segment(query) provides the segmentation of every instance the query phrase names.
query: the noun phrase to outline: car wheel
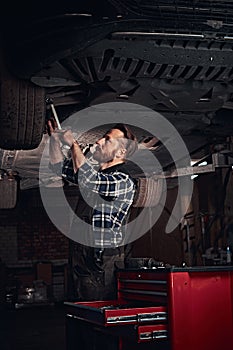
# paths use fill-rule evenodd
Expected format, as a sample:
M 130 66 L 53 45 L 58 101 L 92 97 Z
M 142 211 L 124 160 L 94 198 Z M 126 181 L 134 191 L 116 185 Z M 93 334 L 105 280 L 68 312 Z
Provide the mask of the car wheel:
M 1 78 L 1 90 L 0 113 L 0 147 L 4 149 L 33 149 L 37 147 L 41 141 L 44 130 L 46 109 L 45 98 L 45 90 L 42 88 L 37 86 L 26 80 L 20 80 L 6 73 L 5 72 Z

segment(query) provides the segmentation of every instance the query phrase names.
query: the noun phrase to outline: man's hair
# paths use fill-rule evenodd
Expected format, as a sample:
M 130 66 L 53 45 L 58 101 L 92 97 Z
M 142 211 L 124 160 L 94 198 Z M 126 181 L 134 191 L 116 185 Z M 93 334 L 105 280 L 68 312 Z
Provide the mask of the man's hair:
M 126 124 L 118 123 L 111 128 L 113 129 L 117 129 L 123 132 L 124 136 L 125 139 L 129 140 L 125 145 L 126 151 L 127 149 L 126 156 L 128 157 L 132 155 L 138 148 L 138 144 L 136 136 L 134 135 L 130 129 Z

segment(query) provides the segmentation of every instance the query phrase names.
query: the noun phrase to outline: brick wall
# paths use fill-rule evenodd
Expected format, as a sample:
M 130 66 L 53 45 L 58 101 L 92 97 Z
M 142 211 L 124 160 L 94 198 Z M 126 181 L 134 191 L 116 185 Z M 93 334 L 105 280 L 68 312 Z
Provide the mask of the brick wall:
M 67 237 L 60 233 L 43 212 L 39 213 L 35 216 L 30 216 L 30 218 L 24 218 L 18 225 L 18 260 L 45 260 L 66 259 L 68 256 L 68 241 Z
M 16 208 L 8 210 L 0 210 L 0 256 L 5 263 L 10 265 L 25 261 L 56 260 L 68 259 L 68 238 L 57 229 L 50 221 L 44 209 L 40 199 L 40 195 L 38 190 L 34 189 L 20 194 L 20 197 L 18 202 Z
M 8 265 L 13 264 L 17 262 L 17 229 L 16 225 L 7 224 L 5 225 L 0 225 L 0 256 L 3 262 Z

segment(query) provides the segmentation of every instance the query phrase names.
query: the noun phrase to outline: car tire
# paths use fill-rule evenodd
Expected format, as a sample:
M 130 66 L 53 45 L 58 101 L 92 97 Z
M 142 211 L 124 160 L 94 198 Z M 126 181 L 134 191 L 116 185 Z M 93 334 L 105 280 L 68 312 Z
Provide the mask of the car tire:
M 14 150 L 21 149 L 33 149 L 37 147 L 41 141 L 44 130 L 46 109 L 45 96 L 45 90 L 42 88 L 37 86 L 26 80 L 21 80 L 12 76 L 5 72 L 1 78 L 0 123 L 0 147 L 4 149 Z

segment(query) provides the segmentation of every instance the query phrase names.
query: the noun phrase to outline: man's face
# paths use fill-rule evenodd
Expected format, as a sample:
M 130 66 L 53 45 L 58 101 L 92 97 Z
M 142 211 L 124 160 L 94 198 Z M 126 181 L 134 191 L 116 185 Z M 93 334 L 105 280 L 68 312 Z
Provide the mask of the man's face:
M 121 141 L 120 143 L 120 139 L 124 138 L 124 133 L 121 131 L 117 129 L 112 129 L 108 132 L 101 138 L 96 142 L 96 147 L 92 157 L 100 163 L 105 163 L 110 161 L 114 159 L 118 151 L 123 147 Z

